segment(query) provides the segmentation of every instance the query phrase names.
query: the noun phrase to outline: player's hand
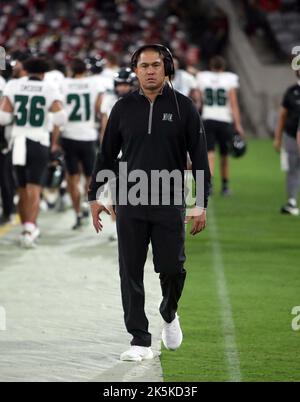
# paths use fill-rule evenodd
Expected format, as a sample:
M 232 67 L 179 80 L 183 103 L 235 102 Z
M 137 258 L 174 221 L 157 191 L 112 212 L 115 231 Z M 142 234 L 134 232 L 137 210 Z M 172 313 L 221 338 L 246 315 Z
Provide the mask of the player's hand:
M 275 138 L 274 140 L 274 144 L 273 142 L 274 147 L 277 152 L 280 152 L 282 144 L 281 140 L 277 138 Z
M 51 154 L 55 154 L 60 152 L 62 151 L 60 145 L 56 143 L 53 143 L 51 146 Z
M 192 219 L 193 221 L 193 225 L 190 234 L 194 236 L 206 229 L 206 223 L 207 219 L 206 214 L 206 210 L 203 209 L 198 207 L 195 207 L 186 219 L 185 222 L 187 225 Z
M 93 221 L 93 225 L 97 233 L 101 232 L 103 228 L 102 219 L 101 221 L 100 214 L 103 212 L 108 213 L 106 214 L 111 215 L 110 211 L 102 204 L 101 203 L 97 201 L 94 201 L 90 203 L 90 208 Z
M 237 125 L 235 128 L 237 133 L 244 139 L 246 138 L 246 137 L 243 127 L 241 125 Z

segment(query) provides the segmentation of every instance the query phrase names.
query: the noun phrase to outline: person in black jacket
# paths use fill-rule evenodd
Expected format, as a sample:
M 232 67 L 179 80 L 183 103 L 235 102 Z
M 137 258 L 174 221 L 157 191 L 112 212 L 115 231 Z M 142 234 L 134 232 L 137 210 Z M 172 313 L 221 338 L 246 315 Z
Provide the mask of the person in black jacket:
M 300 113 L 299 115 L 299 121 L 297 133 L 297 137 L 298 151 L 300 157 Z
M 15 189 L 14 188 L 14 182 L 12 170 L 12 156 L 10 148 L 9 150 L 8 137 L 8 131 L 9 129 L 3 126 L 0 126 L 0 195 L 2 202 L 2 213 L 0 216 L 0 226 L 4 225 L 11 222 L 15 207 L 13 202 Z M 2 93 L 5 86 L 6 82 L 4 78 L 0 72 L 0 100 L 1 102 Z
M 102 174 L 106 170 L 114 171 L 119 166 L 118 190 L 116 204 L 116 209 L 121 287 L 125 324 L 128 332 L 133 336 L 130 349 L 121 355 L 121 360 L 132 361 L 139 361 L 152 358 L 151 335 L 148 331 L 148 322 L 144 309 L 145 299 L 143 279 L 144 266 L 150 241 L 152 245 L 155 272 L 159 273 L 163 297 L 160 309 L 164 322 L 162 340 L 167 349 L 176 350 L 181 344 L 183 336 L 177 314 L 178 303 L 183 290 L 186 274 L 184 267 L 185 257 L 184 249 L 185 231 L 185 223 L 193 218 L 192 236 L 200 233 L 206 227 L 206 211 L 210 182 L 210 175 L 204 129 L 198 112 L 190 99 L 172 89 L 166 79 L 174 74 L 173 60 L 170 51 L 162 45 L 146 45 L 136 51 L 132 57 L 132 67 L 138 78 L 141 88 L 119 100 L 112 110 L 105 133 L 101 151 L 97 159 L 88 195 L 95 229 L 98 234 L 103 228 L 100 216 L 102 212 L 110 213 L 107 207 L 98 201 L 98 197 L 107 181 Z M 149 182 L 155 172 L 179 172 L 182 177 L 187 165 L 187 152 L 191 158 L 193 175 L 196 181 L 198 171 L 204 172 L 204 186 L 197 186 L 197 204 L 185 221 L 186 210 L 184 201 L 178 202 L 176 197 L 182 190 L 182 186 L 172 185 L 167 191 L 165 186 L 156 190 L 148 184 L 140 192 L 139 202 L 133 199 L 137 184 L 130 180 L 130 176 L 142 171 Z M 125 176 L 128 181 L 127 192 L 121 182 Z M 122 156 L 119 162 L 116 161 L 121 150 Z M 126 171 L 119 168 L 126 163 Z M 127 198 L 124 203 L 124 191 Z
M 300 114 L 300 69 L 296 74 L 298 82 L 293 86 L 288 88 L 284 96 L 281 107 L 274 140 L 274 147 L 279 153 L 282 147 L 282 145 L 286 153 L 288 165 L 286 177 L 287 202 L 281 209 L 281 213 L 286 215 L 299 216 L 300 212 L 297 203 L 298 195 L 300 187 L 300 157 L 297 144 L 297 132 Z

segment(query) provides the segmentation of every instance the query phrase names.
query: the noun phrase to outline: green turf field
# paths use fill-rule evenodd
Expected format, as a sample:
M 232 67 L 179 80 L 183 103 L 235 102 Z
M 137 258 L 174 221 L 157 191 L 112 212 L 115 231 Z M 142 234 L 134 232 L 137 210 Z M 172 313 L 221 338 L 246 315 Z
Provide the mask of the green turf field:
M 248 155 L 242 159 L 232 161 L 232 188 L 234 195 L 230 198 L 224 199 L 219 196 L 219 179 L 215 179 L 215 195 L 211 201 L 207 231 L 194 238 L 188 236 L 186 247 L 188 276 L 179 312 L 184 333 L 184 343 L 176 353 L 163 350 L 161 358 L 165 381 L 300 381 L 300 333 L 292 330 L 292 308 L 300 305 L 300 218 L 279 215 L 279 208 L 285 202 L 284 177 L 279 168 L 279 157 L 273 150 L 271 140 L 251 140 Z

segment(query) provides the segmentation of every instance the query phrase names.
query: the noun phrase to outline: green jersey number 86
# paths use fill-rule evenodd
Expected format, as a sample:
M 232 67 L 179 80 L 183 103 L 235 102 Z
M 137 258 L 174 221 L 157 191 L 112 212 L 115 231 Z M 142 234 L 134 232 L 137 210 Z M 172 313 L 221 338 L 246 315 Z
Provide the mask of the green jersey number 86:
M 215 106 L 213 105 L 222 106 L 226 106 L 227 102 L 227 94 L 225 89 L 219 89 L 215 90 L 211 88 L 207 88 L 205 91 L 205 105 L 210 106 Z

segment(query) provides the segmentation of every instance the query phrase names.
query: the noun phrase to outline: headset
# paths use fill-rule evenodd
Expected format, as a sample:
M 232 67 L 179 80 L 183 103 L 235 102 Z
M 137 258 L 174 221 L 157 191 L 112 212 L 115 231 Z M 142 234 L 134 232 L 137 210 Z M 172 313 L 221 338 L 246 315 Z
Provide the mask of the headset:
M 131 61 L 131 69 L 134 71 L 138 63 L 138 59 L 142 52 L 146 50 L 151 49 L 158 52 L 163 58 L 165 72 L 165 76 L 168 77 L 172 88 L 176 104 L 178 115 L 181 121 L 181 115 L 178 102 L 177 96 L 172 83 L 172 79 L 175 74 L 175 69 L 173 57 L 171 52 L 166 46 L 159 44 L 148 44 L 150 45 L 145 45 L 139 48 L 132 54 Z
M 139 48 L 132 54 L 131 59 L 131 68 L 133 72 L 137 66 L 139 57 L 143 51 L 150 49 L 157 51 L 163 58 L 165 72 L 165 76 L 169 78 L 170 83 L 173 92 L 177 110 L 178 114 L 179 120 L 181 120 L 181 115 L 177 96 L 172 83 L 172 79 L 175 74 L 175 69 L 173 57 L 171 51 L 166 46 L 159 44 L 148 44 L 150 45 L 145 45 Z M 200 119 L 201 130 L 204 136 L 205 134 L 205 130 L 203 122 L 201 117 L 199 115 Z
M 141 54 L 144 50 L 152 49 L 158 52 L 163 58 L 164 66 L 165 70 L 165 74 L 170 80 L 170 82 L 172 78 L 175 74 L 175 69 L 173 57 L 171 52 L 168 48 L 163 45 L 159 44 L 151 44 L 149 45 L 145 45 L 137 49 L 133 54 L 131 58 L 131 67 L 133 71 L 137 67 L 138 59 Z

